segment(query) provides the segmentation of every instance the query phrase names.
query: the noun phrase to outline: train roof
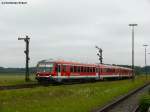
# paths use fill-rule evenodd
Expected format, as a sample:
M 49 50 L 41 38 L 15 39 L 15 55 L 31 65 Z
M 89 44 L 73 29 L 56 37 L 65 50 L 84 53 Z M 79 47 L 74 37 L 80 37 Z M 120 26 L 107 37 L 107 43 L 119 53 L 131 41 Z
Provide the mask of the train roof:
M 124 67 L 111 65 L 107 65 L 103 64 L 102 66 L 101 64 L 101 68 L 118 68 L 122 69 L 133 70 L 130 68 Z
M 97 66 L 97 64 L 89 64 L 77 62 L 68 61 L 60 60 L 44 60 L 37 62 L 40 63 L 55 63 L 62 64 L 75 65 L 73 64 L 80 65 L 86 65 L 93 66 Z
M 70 61 L 58 60 L 48 59 L 50 60 L 42 60 L 37 63 L 55 63 L 60 64 L 73 65 L 84 66 L 82 65 L 87 66 L 95 66 L 93 67 L 98 66 L 100 66 L 102 68 L 112 68 L 116 69 L 120 68 L 120 69 L 133 70 L 130 68 L 123 67 L 110 65 L 100 64 L 90 64 L 84 63 L 74 62 Z

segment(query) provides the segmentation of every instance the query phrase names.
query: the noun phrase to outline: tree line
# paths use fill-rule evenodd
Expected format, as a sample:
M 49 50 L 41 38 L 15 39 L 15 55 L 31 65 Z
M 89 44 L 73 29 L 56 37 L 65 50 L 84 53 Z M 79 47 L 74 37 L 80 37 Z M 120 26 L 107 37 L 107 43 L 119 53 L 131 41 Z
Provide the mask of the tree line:
M 8 68 L 0 67 L 0 73 L 25 73 L 25 68 Z M 36 67 L 31 67 L 29 68 L 30 72 L 31 73 L 36 73 Z
M 25 68 L 10 68 L 0 67 L 0 73 L 25 73 Z M 145 67 L 135 66 L 135 73 L 136 75 L 145 74 L 145 70 L 147 70 L 147 73 L 150 74 L 150 66 Z M 37 71 L 36 67 L 31 67 L 29 69 L 31 74 L 32 73 L 36 73 L 36 69 Z M 127 65 L 116 65 L 119 66 L 131 68 L 131 66 Z M 114 63 L 113 65 L 115 65 Z

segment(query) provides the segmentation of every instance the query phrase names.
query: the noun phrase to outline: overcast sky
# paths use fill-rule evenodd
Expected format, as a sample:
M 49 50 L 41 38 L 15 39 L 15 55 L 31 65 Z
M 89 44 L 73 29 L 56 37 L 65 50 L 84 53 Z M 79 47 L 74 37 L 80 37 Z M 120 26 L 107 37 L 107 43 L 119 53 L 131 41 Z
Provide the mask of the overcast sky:
M 16 40 L 19 36 L 24 38 L 26 34 L 31 38 L 30 43 L 30 66 L 35 66 L 39 60 L 52 58 L 57 59 L 62 59 L 71 61 L 75 61 L 89 63 L 98 63 L 98 58 L 96 52 L 95 45 L 97 45 L 103 49 L 104 63 L 115 64 L 131 64 L 131 28 L 127 26 L 130 23 L 136 23 L 139 25 L 135 29 L 135 65 L 144 65 L 144 49 L 142 46 L 142 44 L 146 43 L 150 45 L 150 0 L 25 0 L 29 4 L 21 5 L 4 5 L 0 4 L 0 66 L 9 67 L 24 67 L 25 61 L 25 55 L 23 52 L 25 48 L 25 42 Z M 150 65 L 150 55 L 148 55 L 147 60 Z M 0 0 L 1 1 L 15 1 L 13 0 Z M 150 52 L 150 46 L 146 51 Z

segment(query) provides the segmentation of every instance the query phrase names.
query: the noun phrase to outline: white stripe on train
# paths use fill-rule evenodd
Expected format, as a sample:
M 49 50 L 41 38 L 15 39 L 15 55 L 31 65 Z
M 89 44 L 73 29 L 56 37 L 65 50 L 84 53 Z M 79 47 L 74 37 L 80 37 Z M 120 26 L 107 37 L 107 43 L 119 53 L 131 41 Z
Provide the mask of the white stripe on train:
M 131 75 L 102 75 L 98 76 L 94 75 L 96 76 L 39 76 L 37 77 L 42 77 L 51 78 L 49 77 L 57 79 L 58 78 L 64 79 L 75 78 L 104 78 L 117 77 L 131 77 Z
M 63 78 L 61 79 L 66 78 L 106 78 L 109 77 L 107 78 L 114 77 L 130 77 L 130 75 L 102 75 L 98 76 L 94 75 L 96 76 L 53 76 L 53 78 Z

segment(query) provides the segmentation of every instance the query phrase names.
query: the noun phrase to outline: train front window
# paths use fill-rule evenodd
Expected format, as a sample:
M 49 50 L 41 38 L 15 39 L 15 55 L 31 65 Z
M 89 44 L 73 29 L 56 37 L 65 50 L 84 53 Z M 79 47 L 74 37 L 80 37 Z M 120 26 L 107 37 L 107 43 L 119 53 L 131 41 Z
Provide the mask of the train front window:
M 38 64 L 37 69 L 38 72 L 52 72 L 53 68 L 53 64 Z

